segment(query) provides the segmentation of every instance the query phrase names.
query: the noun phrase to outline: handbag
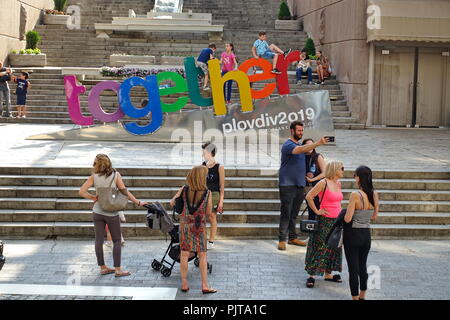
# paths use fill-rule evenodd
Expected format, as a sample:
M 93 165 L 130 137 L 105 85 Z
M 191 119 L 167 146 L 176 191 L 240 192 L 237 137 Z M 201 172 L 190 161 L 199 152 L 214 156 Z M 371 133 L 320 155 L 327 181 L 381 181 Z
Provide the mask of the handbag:
M 6 261 L 6 259 L 3 255 L 3 249 L 4 247 L 3 242 L 0 241 L 0 271 L 1 271 Z
M 128 200 L 128 194 L 127 189 L 119 189 L 115 186 L 113 188 L 113 184 L 115 185 L 115 179 L 116 171 L 114 174 L 110 187 L 103 187 L 97 188 L 98 201 L 101 207 L 105 211 L 110 212 L 123 211 L 126 207 Z
M 343 226 L 336 226 L 333 231 L 329 234 L 327 241 L 328 248 L 329 247 L 333 249 L 338 249 L 342 247 L 343 241 Z
M 302 220 L 300 223 L 300 229 L 302 232 L 307 233 L 311 232 L 311 233 L 319 231 L 319 227 L 318 222 L 315 218 L 315 220 Z M 306 211 L 308 207 L 306 207 L 303 211 L 301 215 L 302 217 Z M 319 205 L 319 210 L 323 199 L 323 195 Z M 323 193 L 324 194 L 327 187 L 327 185 L 326 183 Z
M 343 243 L 343 237 L 344 229 L 343 231 L 344 218 L 346 213 L 346 209 L 342 209 L 333 226 L 326 238 L 325 241 L 327 244 L 327 246 L 333 249 L 338 249 L 342 247 Z

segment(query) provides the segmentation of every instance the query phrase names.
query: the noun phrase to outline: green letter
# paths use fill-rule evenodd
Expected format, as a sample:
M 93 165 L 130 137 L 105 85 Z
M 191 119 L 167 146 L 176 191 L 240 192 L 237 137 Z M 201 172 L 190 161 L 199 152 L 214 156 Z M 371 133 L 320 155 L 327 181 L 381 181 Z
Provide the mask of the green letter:
M 187 92 L 187 85 L 185 80 L 180 74 L 173 72 L 162 72 L 157 75 L 158 86 L 165 80 L 170 80 L 174 82 L 175 86 L 169 88 L 159 89 L 160 97 L 172 94 L 182 93 Z M 180 110 L 187 104 L 189 97 L 180 97 L 175 103 L 169 104 L 163 103 L 162 98 L 161 100 L 162 112 L 175 112 Z
M 205 107 L 213 105 L 213 101 L 212 98 L 205 98 L 201 96 L 198 83 L 198 76 L 203 74 L 200 68 L 196 68 L 194 57 L 188 57 L 184 59 L 185 70 L 190 97 L 193 103 L 201 107 Z

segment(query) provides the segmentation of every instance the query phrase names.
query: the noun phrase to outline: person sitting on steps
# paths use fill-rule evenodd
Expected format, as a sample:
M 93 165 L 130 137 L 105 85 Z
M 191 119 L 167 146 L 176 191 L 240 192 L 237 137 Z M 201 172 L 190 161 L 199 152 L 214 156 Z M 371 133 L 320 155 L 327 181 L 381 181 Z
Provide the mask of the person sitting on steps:
M 260 58 L 269 59 L 273 59 L 273 68 L 272 73 L 277 74 L 282 74 L 276 67 L 278 59 L 278 54 L 288 55 L 291 50 L 290 48 L 285 52 L 278 47 L 274 44 L 269 45 L 267 42 L 267 37 L 266 32 L 261 31 L 263 32 L 259 32 L 259 37 L 254 43 L 252 49 L 253 56 L 257 59 Z

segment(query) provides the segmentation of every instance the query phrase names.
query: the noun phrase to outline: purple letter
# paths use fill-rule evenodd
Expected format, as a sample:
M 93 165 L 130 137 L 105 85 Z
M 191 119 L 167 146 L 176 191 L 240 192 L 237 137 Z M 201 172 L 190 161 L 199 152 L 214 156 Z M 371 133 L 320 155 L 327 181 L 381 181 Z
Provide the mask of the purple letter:
M 114 122 L 124 117 L 124 114 L 119 106 L 118 110 L 116 112 L 111 114 L 104 112 L 100 104 L 100 94 L 104 91 L 109 89 L 113 91 L 117 94 L 119 93 L 120 83 L 113 81 L 105 81 L 99 83 L 93 87 L 89 95 L 88 102 L 89 109 L 95 119 L 104 122 Z
M 84 116 L 81 112 L 81 108 L 79 99 L 79 95 L 86 92 L 85 86 L 78 86 L 76 78 L 74 75 L 64 76 L 64 84 L 65 88 L 69 114 L 74 124 L 85 126 L 94 124 L 94 120 L 92 116 L 87 116 L 89 117 Z

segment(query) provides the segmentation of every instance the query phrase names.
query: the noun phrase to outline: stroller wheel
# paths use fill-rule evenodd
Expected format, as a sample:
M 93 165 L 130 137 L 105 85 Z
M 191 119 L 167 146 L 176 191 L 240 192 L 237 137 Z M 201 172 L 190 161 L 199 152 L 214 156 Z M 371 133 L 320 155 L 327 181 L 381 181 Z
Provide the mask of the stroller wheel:
M 194 263 L 195 266 L 198 267 L 199 267 L 199 258 L 195 258 Z
M 160 270 L 162 265 L 161 264 L 160 262 L 155 259 L 152 263 L 151 266 L 155 271 L 159 271 Z
M 171 270 L 169 268 L 165 267 L 164 266 L 161 270 L 161 274 L 165 277 L 169 277 L 171 274 Z
M 208 270 L 210 274 L 212 273 L 213 265 L 208 263 Z

